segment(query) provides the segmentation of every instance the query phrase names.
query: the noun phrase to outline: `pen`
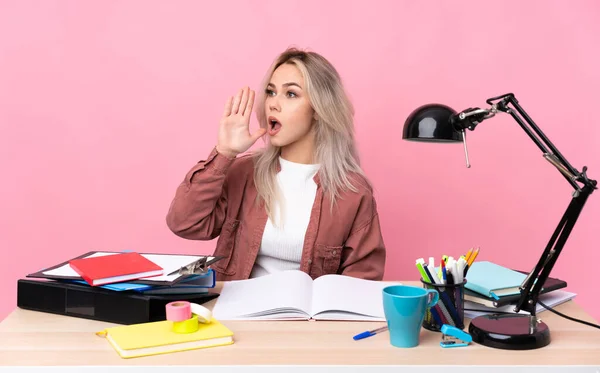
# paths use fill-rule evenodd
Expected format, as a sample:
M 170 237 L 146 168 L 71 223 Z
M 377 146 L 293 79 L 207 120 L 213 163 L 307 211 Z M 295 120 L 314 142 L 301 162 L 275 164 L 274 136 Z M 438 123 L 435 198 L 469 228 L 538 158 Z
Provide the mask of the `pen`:
M 438 325 L 440 326 L 444 324 L 440 315 L 441 311 L 442 312 L 437 303 L 436 305 L 430 308 L 430 312 L 433 318 L 437 324 Z
M 450 296 L 445 292 L 440 292 L 440 301 L 445 307 L 449 315 L 447 317 L 451 325 L 454 324 L 453 326 L 460 326 L 461 324 L 461 320 L 454 305 L 454 304 L 450 298 Z
M 386 326 L 369 331 L 366 331 L 358 334 L 353 337 L 354 340 L 358 340 L 366 338 L 374 335 L 387 330 L 389 328 Z
M 444 261 L 442 261 L 442 284 L 446 284 L 446 265 Z
M 443 277 L 442 272 L 443 264 L 444 266 L 447 260 L 447 255 L 442 255 L 442 260 L 441 258 L 440 266 L 438 272 L 439 272 L 438 274 L 439 278 L 441 278 Z

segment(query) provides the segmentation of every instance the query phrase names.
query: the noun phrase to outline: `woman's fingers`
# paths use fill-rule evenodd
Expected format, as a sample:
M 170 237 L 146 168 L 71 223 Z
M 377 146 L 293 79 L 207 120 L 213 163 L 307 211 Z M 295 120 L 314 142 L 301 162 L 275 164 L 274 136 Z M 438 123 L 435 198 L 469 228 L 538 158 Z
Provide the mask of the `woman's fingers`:
M 248 93 L 249 89 L 248 87 L 244 87 L 242 90 L 242 94 L 239 106 L 238 113 L 242 115 L 243 115 L 248 101 Z
M 255 93 L 252 89 L 251 91 L 250 89 L 247 102 L 245 109 L 243 113 L 244 116 L 250 116 L 252 112 L 253 105 L 255 98 Z
M 252 144 L 254 144 L 258 139 L 264 135 L 267 131 L 265 128 L 258 128 L 252 135 L 251 133 Z
M 231 114 L 237 114 L 239 109 L 240 102 L 242 97 L 242 89 L 240 89 L 237 94 L 234 98 L 232 106 Z
M 232 110 L 232 108 L 233 96 L 230 96 L 226 102 L 224 108 L 223 117 L 226 117 L 230 115 Z

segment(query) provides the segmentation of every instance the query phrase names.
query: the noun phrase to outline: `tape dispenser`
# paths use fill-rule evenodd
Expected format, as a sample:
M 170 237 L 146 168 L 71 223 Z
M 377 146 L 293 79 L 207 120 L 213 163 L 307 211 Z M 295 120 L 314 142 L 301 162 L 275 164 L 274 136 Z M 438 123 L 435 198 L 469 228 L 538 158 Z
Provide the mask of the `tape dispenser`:
M 166 304 L 166 319 L 173 322 L 172 331 L 176 333 L 195 333 L 199 328 L 200 324 L 206 324 L 211 322 L 212 318 L 212 312 L 208 309 L 198 304 L 187 302 L 189 301 L 176 301 Z

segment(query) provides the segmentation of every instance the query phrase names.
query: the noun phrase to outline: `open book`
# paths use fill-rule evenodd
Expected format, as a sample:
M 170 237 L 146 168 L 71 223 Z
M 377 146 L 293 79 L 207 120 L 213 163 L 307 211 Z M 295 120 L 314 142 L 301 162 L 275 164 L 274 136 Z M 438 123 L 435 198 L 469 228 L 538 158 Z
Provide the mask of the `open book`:
M 219 320 L 291 320 L 295 319 L 377 321 L 385 321 L 382 293 L 383 288 L 391 284 L 386 282 L 366 280 L 340 275 L 325 275 L 313 280 L 307 273 L 297 270 L 290 270 L 251 279 L 225 282 L 213 310 L 213 316 Z

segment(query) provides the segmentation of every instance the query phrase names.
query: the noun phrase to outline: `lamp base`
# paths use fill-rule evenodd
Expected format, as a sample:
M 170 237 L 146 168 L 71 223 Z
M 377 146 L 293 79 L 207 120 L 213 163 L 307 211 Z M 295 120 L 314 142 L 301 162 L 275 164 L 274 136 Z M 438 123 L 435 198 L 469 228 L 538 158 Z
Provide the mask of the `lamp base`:
M 501 349 L 516 350 L 527 350 L 540 348 L 546 346 L 550 343 L 550 334 L 548 326 L 536 317 L 524 314 L 489 314 L 476 317 L 471 320 L 469 327 L 469 333 L 472 337 L 474 342 L 490 347 Z

